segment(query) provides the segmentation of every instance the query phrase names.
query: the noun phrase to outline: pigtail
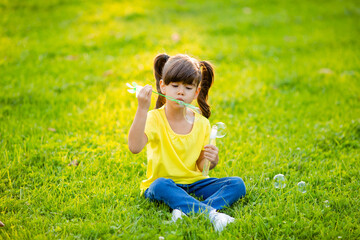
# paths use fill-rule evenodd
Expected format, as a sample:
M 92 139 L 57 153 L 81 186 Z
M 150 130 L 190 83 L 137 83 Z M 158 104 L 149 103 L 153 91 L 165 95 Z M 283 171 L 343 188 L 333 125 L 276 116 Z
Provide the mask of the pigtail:
M 200 83 L 201 89 L 199 94 L 197 98 L 197 101 L 201 111 L 202 115 L 206 117 L 207 118 L 209 118 L 211 114 L 210 107 L 207 102 L 208 94 L 208 92 L 214 80 L 214 71 L 212 66 L 209 62 L 205 61 L 200 61 L 201 75 L 201 79 L 202 78 Z
M 158 54 L 155 59 L 154 62 L 154 74 L 156 81 L 156 87 L 158 92 L 161 93 L 160 85 L 160 81 L 162 78 L 162 74 L 163 68 L 165 64 L 170 57 L 166 54 Z M 156 105 L 156 109 L 159 108 L 165 104 L 166 100 L 164 96 L 159 95 L 157 99 Z

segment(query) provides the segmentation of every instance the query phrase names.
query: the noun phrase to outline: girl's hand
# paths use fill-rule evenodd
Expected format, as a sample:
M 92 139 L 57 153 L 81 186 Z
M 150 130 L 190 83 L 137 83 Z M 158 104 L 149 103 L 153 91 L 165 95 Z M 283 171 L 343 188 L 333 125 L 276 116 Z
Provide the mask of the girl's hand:
M 135 117 L 130 129 L 128 139 L 128 145 L 129 149 L 132 153 L 136 154 L 142 151 L 148 141 L 148 139 L 145 133 L 145 128 L 147 117 L 147 112 L 150 106 L 151 101 L 152 89 L 153 88 L 149 85 L 144 86 L 139 92 L 137 96 L 138 102 L 138 107 L 136 112 Z
M 219 150 L 216 146 L 212 145 L 209 144 L 204 147 L 203 156 L 205 159 L 209 160 L 211 164 L 210 169 L 214 168 L 218 163 L 219 159 L 218 152 L 219 154 Z
M 145 85 L 140 91 L 137 97 L 138 101 L 138 108 L 141 109 L 148 111 L 149 108 L 151 103 L 152 87 L 151 85 Z

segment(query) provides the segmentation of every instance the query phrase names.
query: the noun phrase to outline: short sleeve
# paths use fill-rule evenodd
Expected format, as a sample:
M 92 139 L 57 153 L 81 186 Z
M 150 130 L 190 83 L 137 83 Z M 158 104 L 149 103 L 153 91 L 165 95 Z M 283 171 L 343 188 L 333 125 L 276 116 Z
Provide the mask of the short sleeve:
M 145 126 L 145 133 L 148 139 L 148 142 L 150 142 L 154 140 L 155 138 L 156 130 L 155 132 L 156 126 L 156 116 L 154 111 L 149 111 L 147 115 L 147 118 Z
M 210 123 L 208 119 L 206 119 L 205 122 L 204 126 L 205 130 L 204 128 L 205 132 L 205 135 L 203 147 L 204 149 L 204 146 L 209 144 L 211 129 Z

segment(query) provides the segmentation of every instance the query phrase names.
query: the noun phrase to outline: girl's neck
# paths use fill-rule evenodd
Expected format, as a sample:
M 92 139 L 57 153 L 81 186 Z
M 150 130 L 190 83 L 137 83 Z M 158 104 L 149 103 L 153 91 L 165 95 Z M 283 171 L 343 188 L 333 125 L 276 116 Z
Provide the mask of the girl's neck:
M 169 105 L 165 105 L 165 113 L 168 119 L 168 120 L 179 121 L 184 119 L 184 112 L 183 114 L 184 109 L 181 107 L 180 107 L 176 109 L 173 108 L 168 106 Z
M 184 109 L 182 108 L 175 108 L 177 109 L 172 108 L 167 105 L 164 106 L 165 114 L 168 122 L 172 130 L 177 134 L 184 135 L 188 134 L 192 131 L 193 125 L 185 120 L 184 113 Z

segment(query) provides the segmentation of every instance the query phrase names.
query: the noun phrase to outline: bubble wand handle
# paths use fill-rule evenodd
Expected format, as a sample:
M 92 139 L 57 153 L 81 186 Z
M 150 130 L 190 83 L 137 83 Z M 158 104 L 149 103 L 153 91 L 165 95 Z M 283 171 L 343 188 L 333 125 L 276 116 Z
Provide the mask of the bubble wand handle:
M 218 128 L 215 124 L 214 126 L 213 124 L 210 136 L 209 144 L 214 145 L 216 144 L 216 139 Z M 205 159 L 205 160 L 202 173 L 203 176 L 208 176 L 210 168 L 211 163 L 210 162 L 208 159 Z

